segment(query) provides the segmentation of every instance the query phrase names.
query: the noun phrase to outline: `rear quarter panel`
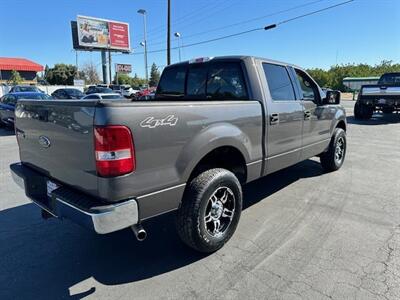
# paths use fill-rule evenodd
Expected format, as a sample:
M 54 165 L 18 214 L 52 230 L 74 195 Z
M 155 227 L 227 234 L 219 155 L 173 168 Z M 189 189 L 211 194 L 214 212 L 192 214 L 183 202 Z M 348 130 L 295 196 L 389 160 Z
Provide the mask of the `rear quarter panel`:
M 232 146 L 240 150 L 247 163 L 253 162 L 262 159 L 262 121 L 261 104 L 257 101 L 228 101 L 164 102 L 163 101 L 125 104 L 112 104 L 96 109 L 95 125 L 125 125 L 131 129 L 135 146 L 136 168 L 135 172 L 127 175 L 115 178 L 98 178 L 99 197 L 113 201 L 117 201 L 131 197 L 139 197 L 159 190 L 185 184 L 195 165 L 210 151 L 221 146 Z

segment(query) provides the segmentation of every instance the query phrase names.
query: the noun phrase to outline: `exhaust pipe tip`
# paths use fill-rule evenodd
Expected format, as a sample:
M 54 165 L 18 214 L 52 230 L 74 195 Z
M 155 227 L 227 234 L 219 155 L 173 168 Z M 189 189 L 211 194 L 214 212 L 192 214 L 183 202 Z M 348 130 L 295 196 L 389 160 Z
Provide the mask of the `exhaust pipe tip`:
M 141 225 L 138 224 L 136 225 L 131 226 L 131 228 L 135 235 L 138 241 L 144 241 L 146 239 L 147 235 L 147 233 Z

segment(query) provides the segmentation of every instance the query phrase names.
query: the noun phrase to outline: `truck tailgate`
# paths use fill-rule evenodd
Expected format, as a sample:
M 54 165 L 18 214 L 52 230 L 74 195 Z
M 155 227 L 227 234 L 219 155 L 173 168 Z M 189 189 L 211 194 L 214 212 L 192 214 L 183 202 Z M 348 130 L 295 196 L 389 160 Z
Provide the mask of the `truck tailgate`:
M 97 186 L 97 181 L 95 159 L 94 155 L 93 124 L 96 102 L 84 101 L 34 101 L 24 100 L 18 102 L 15 113 L 16 117 L 15 128 L 19 145 L 21 162 L 29 166 L 54 180 L 96 196 Z

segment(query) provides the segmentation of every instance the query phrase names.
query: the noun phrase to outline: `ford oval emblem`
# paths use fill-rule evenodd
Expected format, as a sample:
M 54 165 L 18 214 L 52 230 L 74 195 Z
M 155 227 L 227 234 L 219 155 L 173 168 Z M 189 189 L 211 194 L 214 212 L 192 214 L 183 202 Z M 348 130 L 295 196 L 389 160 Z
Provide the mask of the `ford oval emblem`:
M 42 135 L 42 136 L 39 137 L 39 143 L 42 147 L 46 148 L 50 147 L 51 143 L 48 137 Z

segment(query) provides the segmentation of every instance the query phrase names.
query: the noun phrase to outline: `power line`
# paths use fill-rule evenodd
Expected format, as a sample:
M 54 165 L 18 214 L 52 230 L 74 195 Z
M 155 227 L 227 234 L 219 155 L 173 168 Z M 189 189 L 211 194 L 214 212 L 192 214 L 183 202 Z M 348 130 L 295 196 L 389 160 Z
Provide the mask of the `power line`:
M 264 30 L 269 30 L 275 28 L 279 25 L 285 24 L 298 19 L 302 18 L 319 13 L 325 11 L 354 2 L 356 0 L 349 0 L 317 10 L 304 14 L 300 15 L 287 19 L 283 20 L 279 22 L 262 27 L 255 28 L 248 30 L 235 33 L 214 38 L 184 45 L 181 46 L 181 48 L 186 48 L 199 45 L 213 42 L 230 38 L 238 36 L 247 34 L 252 32 Z M 160 49 L 156 50 L 148 51 L 148 53 L 157 53 L 164 52 L 168 49 Z M 137 55 L 144 54 L 144 52 L 136 52 L 128 55 Z M 171 47 L 171 50 L 177 49 L 180 47 L 176 46 L 177 47 Z M 119 54 L 122 55 L 124 54 Z
M 321 2 L 326 1 L 328 0 L 318 0 L 310 2 L 304 4 L 291 7 L 287 9 L 282 10 L 268 14 L 261 16 L 249 19 L 231 24 L 215 28 L 210 30 L 192 34 L 186 36 L 185 34 L 185 39 L 195 36 L 201 35 L 206 33 L 218 31 L 224 29 L 233 27 L 253 22 L 255 21 L 264 19 L 270 17 L 288 12 L 294 10 L 312 5 Z

